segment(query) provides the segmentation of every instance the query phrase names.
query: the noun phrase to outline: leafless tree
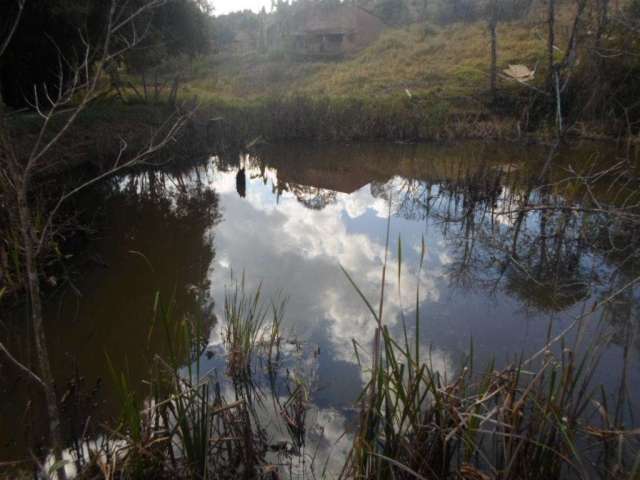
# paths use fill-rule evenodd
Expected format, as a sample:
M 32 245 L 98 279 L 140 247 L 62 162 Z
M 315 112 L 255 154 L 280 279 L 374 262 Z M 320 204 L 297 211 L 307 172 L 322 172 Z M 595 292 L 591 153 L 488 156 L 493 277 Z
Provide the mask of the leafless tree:
M 553 79 L 554 64 L 555 36 L 555 22 L 556 18 L 555 5 L 555 0 L 547 0 L 547 50 L 548 83 L 551 91 Z
M 17 12 L 14 18 L 11 22 L 4 39 L 0 37 L 0 57 L 3 55 L 8 46 L 11 41 L 20 22 L 24 8 L 27 0 L 17 0 Z
M 497 35 L 498 13 L 498 5 L 497 0 L 491 0 L 489 8 L 489 17 L 488 26 L 491 42 L 491 55 L 490 78 L 490 91 L 494 102 L 496 98 L 497 78 Z
M 117 63 L 122 54 L 142 41 L 145 29 L 140 30 L 140 20 L 154 9 L 170 0 L 145 0 L 133 6 L 128 1 L 110 0 L 104 32 L 98 44 L 90 42 L 88 32 L 78 33 L 83 50 L 78 59 L 68 59 L 59 51 L 59 70 L 55 92 L 33 86 L 34 98 L 32 106 L 40 120 L 40 127 L 30 148 L 18 147 L 7 126 L 7 115 L 0 113 L 0 191 L 12 212 L 10 228 L 14 229 L 19 242 L 29 303 L 38 369 L 31 369 L 10 353 L 4 345 L 0 344 L 0 351 L 6 359 L 28 375 L 43 390 L 46 401 L 51 445 L 58 469 L 58 478 L 65 478 L 64 468 L 60 462 L 62 458 L 63 440 L 59 407 L 46 341 L 42 303 L 42 276 L 43 260 L 56 229 L 56 217 L 63 204 L 80 192 L 103 179 L 127 168 L 143 163 L 174 139 L 194 110 L 179 109 L 158 129 L 143 148 L 131 153 L 124 139 L 114 161 L 100 174 L 80 184 L 69 187 L 48 207 L 38 200 L 39 181 L 56 161 L 52 152 L 58 143 L 73 130 L 79 116 L 101 94 L 107 70 Z M 0 55 L 6 50 L 17 28 L 27 0 L 18 0 L 17 14 L 5 38 L 0 40 Z

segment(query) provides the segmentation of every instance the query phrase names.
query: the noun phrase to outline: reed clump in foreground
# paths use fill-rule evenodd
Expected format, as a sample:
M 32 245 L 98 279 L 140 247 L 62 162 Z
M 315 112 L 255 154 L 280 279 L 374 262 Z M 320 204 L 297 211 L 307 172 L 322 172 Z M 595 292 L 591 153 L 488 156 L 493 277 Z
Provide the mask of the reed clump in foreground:
M 384 319 L 386 260 L 382 275 L 381 300 L 375 309 L 345 272 L 377 323 L 367 372 L 369 379 L 359 399 L 360 413 L 353 435 L 353 445 L 341 473 L 314 472 L 317 478 L 372 479 L 529 479 L 568 478 L 637 479 L 640 469 L 637 429 L 628 429 L 632 418 L 624 392 L 624 382 L 614 399 L 592 382 L 604 342 L 564 344 L 567 331 L 551 339 L 539 353 L 498 370 L 494 364 L 479 370 L 473 363 L 473 347 L 466 364 L 449 378 L 432 366 L 430 354 L 420 347 L 420 285 L 416 293 L 414 332 L 401 315 L 401 339 L 394 337 Z M 251 376 L 265 362 L 270 375 L 277 375 L 282 307 L 271 304 L 272 322 L 258 292 L 249 295 L 242 286 L 227 291 L 224 324 L 226 354 L 223 363 L 231 383 L 202 370 L 202 359 L 207 343 L 204 331 L 193 321 L 172 319 L 171 309 L 161 309 L 156 301 L 157 324 L 164 330 L 168 343 L 168 359 L 154 358 L 147 396 L 136 395 L 125 374 L 112 369 L 123 411 L 118 427 L 106 431 L 103 442 L 86 447 L 86 456 L 73 461 L 82 478 L 128 479 L 175 478 L 189 479 L 280 478 L 286 468 L 269 457 L 268 435 L 255 406 L 260 397 Z M 299 451 L 304 444 L 306 412 L 310 405 L 309 391 L 298 384 L 289 387 L 289 400 L 276 402 L 291 436 L 292 451 Z M 402 247 L 398 243 L 398 277 L 402 268 Z M 355 342 L 358 361 L 366 354 Z M 580 329 L 579 318 L 572 326 Z M 420 269 L 424 258 L 423 241 Z
M 208 337 L 199 322 L 187 319 L 175 320 L 171 307 L 163 308 L 156 297 L 154 328 L 158 323 L 164 332 L 168 351 L 167 358 L 155 358 L 151 366 L 148 395 L 143 398 L 136 394 L 125 374 L 115 370 L 108 359 L 116 386 L 122 412 L 118 426 L 107 434 L 110 438 L 75 464 L 81 464 L 81 477 L 114 479 L 118 478 L 157 479 L 171 478 L 200 479 L 255 478 L 266 468 L 265 455 L 267 448 L 262 428 L 255 420 L 251 400 L 242 388 L 236 389 L 234 398 L 230 399 L 225 394 L 225 383 L 217 378 L 215 372 L 204 370 Z M 236 287 L 233 293 L 228 293 L 225 307 L 227 336 L 225 343 L 230 341 L 227 362 L 228 373 L 247 374 L 249 355 L 257 353 L 262 337 L 257 334 L 263 325 L 271 332 L 275 327 L 266 324 L 264 315 L 255 312 L 265 312 L 258 292 L 250 297 Z M 254 342 L 249 347 L 245 341 Z
M 162 358 L 156 356 L 151 363 L 148 394 L 140 396 L 125 374 L 115 368 L 107 354 L 107 360 L 114 382 L 121 409 L 120 419 L 116 427 L 108 430 L 106 438 L 88 445 L 82 458 L 76 458 L 71 472 L 81 472 L 82 478 L 115 478 L 162 479 L 166 478 L 205 479 L 260 478 L 272 471 L 274 466 L 266 459 L 270 446 L 258 413 L 261 394 L 253 380 L 254 373 L 266 364 L 270 375 L 279 375 L 280 341 L 280 327 L 285 301 L 266 303 L 261 299 L 261 287 L 253 293 L 246 293 L 243 274 L 240 282 L 233 280 L 235 286 L 226 290 L 223 318 L 221 322 L 222 344 L 216 353 L 222 357 L 220 362 L 209 362 L 215 355 L 209 349 L 207 331 L 197 319 L 175 319 L 171 302 L 165 307 L 156 294 L 151 332 L 158 328 L 164 333 L 167 355 Z M 303 432 L 307 390 L 296 381 L 293 389 L 285 382 L 291 392 L 279 410 L 292 434 Z M 274 390 L 271 395 L 279 405 L 280 397 Z
M 343 470 L 341 478 L 498 479 L 604 478 L 617 479 L 636 479 L 640 473 L 639 431 L 626 428 L 632 415 L 626 408 L 624 377 L 616 399 L 612 399 L 592 381 L 604 341 L 595 341 L 588 345 L 566 345 L 564 338 L 569 329 L 548 341 L 544 349 L 527 359 L 521 358 L 510 366 L 497 370 L 493 364 L 478 373 L 473 363 L 473 347 L 465 366 L 449 379 L 433 368 L 429 355 L 422 353 L 418 339 L 420 328 L 420 304 L 415 301 L 415 344 L 409 341 L 405 322 L 403 317 L 403 340 L 396 341 L 383 321 L 385 266 L 382 277 L 382 294 L 378 309 L 374 309 L 353 280 L 349 279 L 368 307 L 377 326 L 374 339 L 369 381 L 362 394 L 360 420 L 352 450 Z M 398 277 L 401 270 L 401 243 L 398 245 Z M 571 324 L 576 329 L 587 315 Z M 420 268 L 424 257 L 423 240 Z
M 269 305 L 263 303 L 261 297 L 261 286 L 251 295 L 246 293 L 244 285 L 244 274 L 240 282 L 236 282 L 234 288 L 227 290 L 225 297 L 223 334 L 227 353 L 227 375 L 234 380 L 250 379 L 252 368 L 256 355 L 264 351 L 268 362 L 271 366 L 278 351 L 280 340 L 280 324 L 283 314 L 285 300 L 277 304 L 273 302 Z M 267 321 L 271 314 L 271 322 Z
M 598 400 L 589 389 L 589 359 L 577 360 L 574 351 L 566 349 L 558 356 L 547 354 L 541 367 L 532 372 L 522 362 L 500 371 L 489 370 L 477 377 L 470 366 L 449 382 L 424 364 L 419 367 L 390 336 L 384 326 L 381 333 L 381 348 L 385 354 L 363 397 L 361 422 L 351 455 L 343 473 L 343 478 L 487 478 L 522 479 L 563 478 L 637 478 L 638 470 L 636 432 L 625 431 L 618 411 L 610 412 L 605 394 Z

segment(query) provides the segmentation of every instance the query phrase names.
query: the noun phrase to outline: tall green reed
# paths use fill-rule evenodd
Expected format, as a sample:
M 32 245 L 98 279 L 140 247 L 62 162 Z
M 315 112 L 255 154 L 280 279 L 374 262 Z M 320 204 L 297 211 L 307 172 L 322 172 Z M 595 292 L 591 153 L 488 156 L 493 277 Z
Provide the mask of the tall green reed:
M 282 300 L 277 304 L 274 300 L 269 304 L 261 299 L 262 285 L 260 284 L 253 294 L 248 294 L 245 289 L 244 273 L 241 280 L 235 282 L 233 288 L 226 290 L 224 309 L 224 338 L 228 352 L 228 367 L 230 375 L 235 378 L 240 375 L 251 376 L 252 361 L 255 357 L 259 348 L 265 352 L 269 362 L 276 360 L 280 341 L 280 329 L 286 300 Z M 268 318 L 271 313 L 271 322 L 268 322 Z
M 239 436 L 236 425 L 243 425 L 243 434 L 248 435 L 243 402 L 227 403 L 221 394 L 219 385 L 209 372 L 203 370 L 203 355 L 209 337 L 202 321 L 186 318 L 176 318 L 171 302 L 163 306 L 157 294 L 154 305 L 154 316 L 149 335 L 159 328 L 165 337 L 166 355 L 152 357 L 148 382 L 149 392 L 142 399 L 136 392 L 126 374 L 117 370 L 107 356 L 121 407 L 121 420 L 115 436 L 125 441 L 126 447 L 121 449 L 117 470 L 120 476 L 138 478 L 187 478 L 198 479 L 223 478 L 218 473 L 227 470 L 232 473 L 231 464 L 246 451 L 243 438 L 241 449 L 237 445 Z
M 415 300 L 415 343 L 410 342 L 404 313 L 400 313 L 401 339 L 394 338 L 383 318 L 389 246 L 389 222 L 387 233 L 379 303 L 376 310 L 347 271 L 343 271 L 376 322 L 369 379 L 360 398 L 361 413 L 351 452 L 342 472 L 342 478 L 419 478 L 423 479 L 474 478 L 529 479 L 554 478 L 637 478 L 639 465 L 638 432 L 625 427 L 619 412 L 610 410 L 604 389 L 593 382 L 604 344 L 597 339 L 583 344 L 577 342 L 569 346 L 563 336 L 548 339 L 541 359 L 521 357 L 498 370 L 493 362 L 479 370 L 473 361 L 473 341 L 467 358 L 457 372 L 449 379 L 434 367 L 430 354 L 421 351 L 420 273 L 424 265 L 425 245 L 422 239 Z M 402 243 L 398 239 L 397 268 L 399 291 L 402 269 Z

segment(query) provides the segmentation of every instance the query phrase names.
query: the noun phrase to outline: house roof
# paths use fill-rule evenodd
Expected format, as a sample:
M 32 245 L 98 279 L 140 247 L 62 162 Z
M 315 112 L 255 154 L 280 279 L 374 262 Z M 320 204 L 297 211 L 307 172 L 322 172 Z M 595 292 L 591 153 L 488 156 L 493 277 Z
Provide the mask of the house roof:
M 324 29 L 311 29 L 302 31 L 298 31 L 291 34 L 293 36 L 321 35 L 347 35 L 354 32 L 356 30 L 349 30 L 349 31 L 328 28 Z
M 336 192 L 351 194 L 370 183 L 373 180 L 370 175 L 360 170 L 353 170 L 333 171 L 329 169 L 304 168 L 301 169 L 278 171 L 279 180 L 290 183 L 306 186 L 310 186 Z
M 341 34 L 345 35 L 356 30 L 356 22 L 355 15 L 358 10 L 352 6 L 346 5 L 337 5 L 333 6 L 319 5 L 309 5 L 295 13 L 294 24 L 299 26 L 293 35 L 316 34 Z

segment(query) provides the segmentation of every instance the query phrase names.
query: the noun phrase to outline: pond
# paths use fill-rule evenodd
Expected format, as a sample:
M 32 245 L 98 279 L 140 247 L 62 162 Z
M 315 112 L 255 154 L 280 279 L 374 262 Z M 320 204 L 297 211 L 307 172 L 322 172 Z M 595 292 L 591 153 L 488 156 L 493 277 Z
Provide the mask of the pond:
M 350 447 L 349 427 L 356 413 L 355 402 L 367 379 L 356 348 L 365 357 L 375 331 L 374 319 L 343 268 L 373 305 L 379 304 L 383 266 L 387 262 L 383 317 L 393 335 L 403 336 L 403 322 L 413 345 L 417 305 L 420 321 L 418 341 L 438 371 L 454 373 L 473 349 L 475 362 L 504 364 L 542 349 L 547 338 L 565 330 L 579 317 L 581 327 L 567 334 L 567 343 L 581 338 L 606 340 L 597 380 L 614 392 L 626 355 L 628 382 L 633 398 L 638 399 L 638 286 L 634 284 L 607 306 L 588 315 L 596 302 L 607 298 L 636 278 L 635 262 L 621 251 L 614 254 L 595 239 L 601 220 L 576 209 L 520 209 L 524 198 L 539 204 L 579 205 L 585 191 L 575 182 L 575 171 L 596 157 L 607 165 L 613 161 L 590 145 L 565 150 L 556 157 L 546 178 L 549 188 L 532 188 L 548 157 L 545 148 L 468 142 L 457 145 L 273 145 L 248 155 L 216 157 L 188 168 L 138 173 L 114 179 L 83 199 L 84 214 L 94 218 L 90 247 L 78 255 L 68 273 L 48 302 L 47 331 L 66 416 L 79 437 L 88 411 L 96 422 L 117 415 L 106 357 L 123 370 L 143 394 L 152 356 L 165 352 L 165 338 L 153 321 L 156 302 L 172 303 L 175 316 L 201 319 L 211 330 L 203 367 L 224 376 L 222 326 L 225 293 L 242 277 L 248 293 L 260 288 L 263 299 L 287 300 L 281 331 L 291 354 L 287 370 L 305 378 L 311 405 L 305 420 L 308 439 L 306 460 L 329 456 L 335 469 Z M 27 446 L 43 445 L 44 421 L 31 387 L 8 371 L 0 382 L 0 461 L 24 459 Z M 25 318 L 18 312 L 1 334 L 19 351 L 27 352 Z M 272 444 L 287 440 L 283 432 L 271 427 Z M 605 188 L 590 193 L 603 201 L 613 201 Z

